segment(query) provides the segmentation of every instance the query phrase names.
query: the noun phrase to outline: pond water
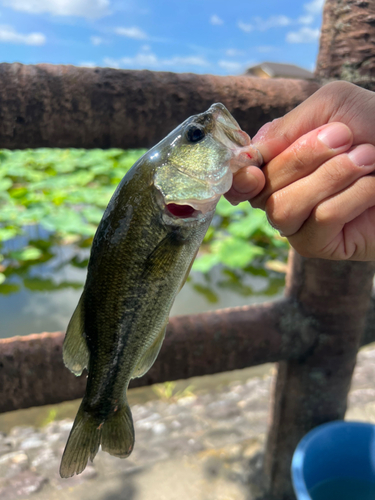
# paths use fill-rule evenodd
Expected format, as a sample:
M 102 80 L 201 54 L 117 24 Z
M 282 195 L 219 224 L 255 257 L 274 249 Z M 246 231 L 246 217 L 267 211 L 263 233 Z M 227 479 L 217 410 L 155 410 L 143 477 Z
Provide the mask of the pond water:
M 53 255 L 47 262 L 21 269 L 12 275 L 7 285 L 3 290 L 8 293 L 0 293 L 0 338 L 44 332 L 64 331 L 79 299 L 86 276 L 86 266 L 79 263 L 85 263 L 89 255 L 89 249 L 79 249 L 72 245 L 52 246 L 50 250 Z M 208 275 L 194 272 L 177 297 L 170 315 L 193 314 L 216 309 L 245 305 L 264 301 L 282 294 L 284 275 L 276 273 L 272 276 L 256 276 L 242 272 L 234 273 L 216 266 Z M 21 237 L 6 243 L 16 248 L 25 244 Z M 47 239 L 48 233 L 38 228 L 38 238 Z M 25 238 L 36 237 L 32 234 L 35 229 L 30 229 Z

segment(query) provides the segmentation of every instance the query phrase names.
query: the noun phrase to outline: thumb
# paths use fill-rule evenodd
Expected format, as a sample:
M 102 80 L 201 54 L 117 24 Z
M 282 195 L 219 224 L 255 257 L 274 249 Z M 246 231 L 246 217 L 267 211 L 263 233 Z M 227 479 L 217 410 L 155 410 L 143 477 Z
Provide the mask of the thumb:
M 345 82 L 334 82 L 324 86 L 298 106 L 284 116 L 264 125 L 253 138 L 252 142 L 259 150 L 263 157 L 265 163 L 267 163 L 287 148 L 299 138 L 309 132 L 332 121 L 341 121 L 347 124 L 348 118 L 340 112 L 345 102 L 352 99 L 351 96 L 357 90 L 356 86 Z

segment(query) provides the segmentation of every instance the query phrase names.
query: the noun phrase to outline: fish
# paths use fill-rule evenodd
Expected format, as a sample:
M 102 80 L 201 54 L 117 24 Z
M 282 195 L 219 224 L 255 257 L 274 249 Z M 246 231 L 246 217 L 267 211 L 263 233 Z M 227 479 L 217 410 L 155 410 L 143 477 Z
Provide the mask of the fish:
M 104 213 L 93 240 L 86 280 L 81 297 L 69 323 L 63 345 L 63 362 L 78 377 L 86 367 L 88 373 L 86 390 L 72 427 L 61 461 L 60 474 L 64 479 L 81 473 L 87 465 L 89 458 L 92 462 L 99 449 L 119 458 L 126 458 L 132 453 L 135 440 L 132 415 L 127 399 L 127 389 L 131 379 L 143 376 L 153 364 L 161 348 L 171 307 L 177 294 L 185 282 L 202 241 L 212 219 L 219 197 L 230 189 L 234 172 L 246 165 L 262 165 L 261 153 L 251 144 L 250 137 L 241 128 L 223 104 L 215 103 L 205 112 L 190 117 L 138 160 L 119 183 Z

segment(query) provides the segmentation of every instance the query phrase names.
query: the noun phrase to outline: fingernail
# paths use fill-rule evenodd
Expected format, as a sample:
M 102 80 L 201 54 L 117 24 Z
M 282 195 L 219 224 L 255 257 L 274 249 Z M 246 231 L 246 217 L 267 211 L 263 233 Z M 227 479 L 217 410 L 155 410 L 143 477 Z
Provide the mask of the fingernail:
M 333 123 L 328 125 L 318 133 L 318 139 L 329 148 L 335 150 L 347 145 L 350 144 L 352 135 L 350 129 L 342 123 Z
M 373 146 L 365 144 L 367 145 L 361 145 L 350 151 L 348 154 L 349 157 L 354 164 L 358 166 L 370 166 L 374 165 L 375 161 L 375 149 Z
M 233 181 L 233 187 L 237 192 L 241 194 L 250 193 L 255 190 L 258 186 L 258 179 L 251 173 L 245 170 L 244 171 L 240 171 L 234 176 Z

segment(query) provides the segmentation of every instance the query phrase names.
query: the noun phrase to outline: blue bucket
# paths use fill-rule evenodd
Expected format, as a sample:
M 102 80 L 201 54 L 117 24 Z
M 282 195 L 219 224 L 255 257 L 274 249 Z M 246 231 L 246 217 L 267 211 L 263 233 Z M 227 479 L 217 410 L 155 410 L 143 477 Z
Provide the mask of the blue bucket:
M 308 433 L 299 443 L 293 456 L 292 465 L 292 478 L 294 490 L 298 500 L 315 500 L 311 493 L 319 485 L 331 483 L 339 484 L 340 480 L 345 481 L 351 480 L 366 483 L 375 488 L 375 425 L 358 422 L 335 421 L 319 426 Z M 341 500 L 339 495 L 332 496 L 332 500 Z

